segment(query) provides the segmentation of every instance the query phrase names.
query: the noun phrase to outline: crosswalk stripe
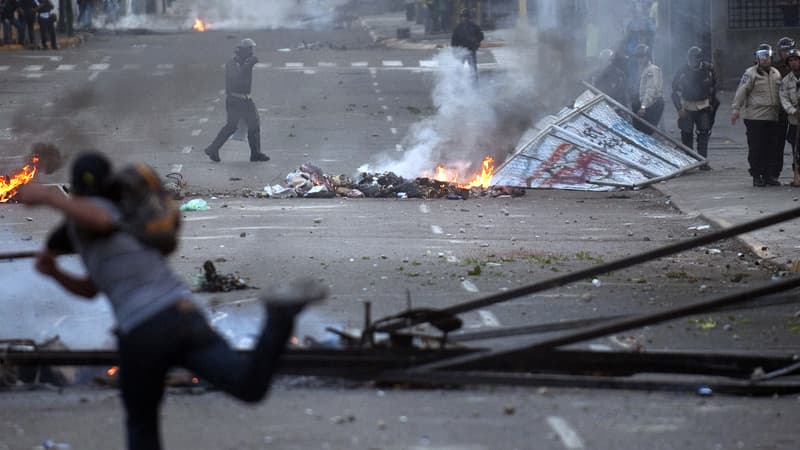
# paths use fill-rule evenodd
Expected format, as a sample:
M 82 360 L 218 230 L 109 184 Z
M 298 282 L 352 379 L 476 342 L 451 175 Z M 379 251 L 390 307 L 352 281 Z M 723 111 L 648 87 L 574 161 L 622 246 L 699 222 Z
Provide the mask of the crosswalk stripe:
M 336 63 L 330 62 L 318 62 L 318 67 L 336 67 L 337 65 Z
M 0 71 L 7 71 L 10 67 L 11 66 L 4 65 L 2 66 L 0 66 Z
M 70 71 L 75 69 L 76 65 L 66 64 L 61 64 L 55 69 L 58 71 Z
M 300 62 L 287 62 L 286 64 L 285 62 L 285 67 L 290 68 L 300 68 L 304 67 L 304 63 Z
M 174 69 L 174 64 L 157 64 L 156 67 L 157 69 L 162 70 L 170 70 Z
M 270 63 L 257 63 L 254 67 L 257 69 L 264 69 L 272 67 L 272 64 Z
M 420 60 L 419 63 L 420 67 L 430 68 L 434 68 L 438 67 L 438 62 L 433 60 Z
M 28 65 L 30 66 L 25 66 L 23 70 L 26 71 L 40 71 L 44 68 L 43 67 L 42 65 Z
M 41 73 L 31 73 L 26 75 L 26 78 L 39 78 L 43 77 L 43 74 Z
M 137 64 L 124 64 L 122 68 L 122 70 L 137 70 L 141 68 L 141 65 Z
M 89 70 L 94 71 L 103 71 L 108 70 L 109 66 L 111 65 L 106 63 L 103 63 L 99 64 L 93 64 L 89 66 Z
M 366 67 L 368 66 L 368 62 L 363 62 L 363 61 L 361 62 L 351 62 L 351 67 Z
M 383 62 L 382 60 L 382 65 L 386 67 L 400 67 L 404 66 L 402 61 L 392 60 L 384 60 Z

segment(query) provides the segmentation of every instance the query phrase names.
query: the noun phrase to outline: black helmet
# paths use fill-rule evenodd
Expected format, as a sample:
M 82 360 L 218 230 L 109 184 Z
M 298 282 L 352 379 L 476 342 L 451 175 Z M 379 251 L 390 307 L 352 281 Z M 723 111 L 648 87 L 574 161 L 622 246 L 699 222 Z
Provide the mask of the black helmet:
M 702 60 L 703 53 L 701 48 L 696 46 L 692 46 L 694 47 L 689 48 L 687 54 L 689 65 L 694 66 L 698 66 Z
M 777 43 L 777 47 L 782 50 L 787 51 L 793 48 L 795 48 L 795 40 L 789 37 L 783 37 L 779 39 Z
M 472 16 L 472 14 L 469 8 L 463 8 L 460 12 L 460 17 L 465 18 L 471 18 Z
M 111 174 L 111 164 L 108 158 L 104 155 L 95 151 L 91 151 L 80 154 L 73 163 L 71 173 L 71 192 L 80 196 L 96 196 L 101 194 L 105 187 L 106 182 Z
M 645 58 L 650 58 L 651 54 L 651 51 L 649 46 L 645 44 L 640 44 L 635 48 L 634 55 L 635 57 L 640 58 L 647 57 Z

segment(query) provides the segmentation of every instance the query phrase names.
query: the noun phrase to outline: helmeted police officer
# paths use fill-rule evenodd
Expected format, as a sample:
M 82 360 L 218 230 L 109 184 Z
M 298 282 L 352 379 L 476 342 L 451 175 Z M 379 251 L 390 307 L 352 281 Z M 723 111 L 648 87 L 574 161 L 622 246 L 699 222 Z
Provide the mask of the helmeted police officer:
M 780 94 L 780 98 L 783 109 L 787 114 L 789 124 L 788 131 L 786 135 L 786 141 L 792 145 L 793 153 L 793 181 L 789 184 L 794 187 L 800 187 L 800 155 L 798 151 L 798 126 L 800 123 L 800 50 L 796 49 L 790 49 L 787 56 L 787 61 L 790 71 L 781 81 Z
M 599 71 L 592 77 L 592 83 L 595 87 L 621 104 L 628 105 L 628 64 L 626 56 L 620 52 L 615 52 L 610 49 L 603 49 L 598 56 L 601 67 Z
M 779 71 L 782 79 L 786 77 L 791 71 L 788 61 L 788 55 L 790 50 L 795 48 L 796 45 L 795 40 L 789 37 L 781 37 L 777 43 L 777 55 L 773 62 L 773 67 Z M 784 157 L 785 143 L 783 139 L 776 140 L 775 143 L 777 147 L 775 155 L 777 159 L 775 167 L 775 173 L 771 174 L 777 178 L 782 170 Z M 789 120 L 785 111 L 781 108 L 779 111 L 778 126 L 777 133 L 783 136 L 787 134 Z
M 205 154 L 213 161 L 220 162 L 219 149 L 236 130 L 240 119 L 245 121 L 248 131 L 248 141 L 251 153 L 249 161 L 269 161 L 269 157 L 260 151 L 260 126 L 258 113 L 250 95 L 252 82 L 252 70 L 258 60 L 254 53 L 256 45 L 252 39 L 246 38 L 241 41 L 236 48 L 234 56 L 226 63 L 225 69 L 226 101 L 227 121 L 214 140 L 205 150 Z
M 642 123 L 642 119 L 652 125 L 652 127 L 657 127 L 662 117 L 664 108 L 663 89 L 663 77 L 661 68 L 652 63 L 652 59 L 650 47 L 645 44 L 639 44 L 635 50 L 634 55 L 637 60 L 640 71 L 640 79 L 638 96 L 634 100 L 632 104 L 632 109 L 639 117 L 634 119 L 633 124 L 635 128 L 644 133 L 649 135 L 654 132 L 652 128 L 646 126 Z
M 775 174 L 778 157 L 776 139 L 783 141 L 785 135 L 778 135 L 778 119 L 780 107 L 779 88 L 781 79 L 779 71 L 772 66 L 773 51 L 769 44 L 761 44 L 755 51 L 756 63 L 744 72 L 732 104 L 731 124 L 735 125 L 741 114 L 747 130 L 749 172 L 753 178 L 753 185 L 759 187 L 768 185 L 779 186 L 780 182 Z
M 694 134 L 696 129 L 697 152 L 706 159 L 712 124 L 714 101 L 716 97 L 716 74 L 712 64 L 702 60 L 702 50 L 695 46 L 688 49 L 687 64 L 678 71 L 673 79 L 672 86 L 672 100 L 679 115 L 678 126 L 681 131 L 681 139 L 683 144 L 690 148 L 694 148 Z M 700 170 L 709 170 L 708 164 L 701 166 Z

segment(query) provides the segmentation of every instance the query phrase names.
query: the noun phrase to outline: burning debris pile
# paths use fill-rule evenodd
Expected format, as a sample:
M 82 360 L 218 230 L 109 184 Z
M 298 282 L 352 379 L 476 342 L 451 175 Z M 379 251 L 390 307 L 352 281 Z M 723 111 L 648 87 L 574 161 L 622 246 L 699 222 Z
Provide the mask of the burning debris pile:
M 290 173 L 286 177 L 284 185 L 265 186 L 263 196 L 278 198 L 303 197 L 308 198 L 332 198 L 337 196 L 351 198 L 433 198 L 462 199 L 487 196 L 494 197 L 503 195 L 518 196 L 524 195 L 524 189 L 503 187 L 490 187 L 491 174 L 487 175 L 484 167 L 484 182 L 459 183 L 456 179 L 444 176 L 444 169 L 440 166 L 434 175 L 412 179 L 406 179 L 392 172 L 375 173 L 361 172 L 355 180 L 346 175 L 329 175 L 317 166 L 307 163 L 300 166 L 298 170 Z

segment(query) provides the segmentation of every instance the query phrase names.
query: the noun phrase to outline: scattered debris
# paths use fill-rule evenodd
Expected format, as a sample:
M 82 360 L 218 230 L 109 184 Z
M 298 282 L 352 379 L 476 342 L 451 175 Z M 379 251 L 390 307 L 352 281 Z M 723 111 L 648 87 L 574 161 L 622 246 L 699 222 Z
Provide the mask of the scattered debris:
M 180 206 L 180 211 L 205 211 L 210 209 L 206 201 L 202 199 L 193 199 Z
M 205 292 L 228 292 L 232 290 L 248 289 L 250 287 L 245 279 L 239 277 L 238 273 L 230 274 L 219 274 L 212 261 L 208 260 L 203 265 L 203 274 L 198 276 L 198 290 Z

